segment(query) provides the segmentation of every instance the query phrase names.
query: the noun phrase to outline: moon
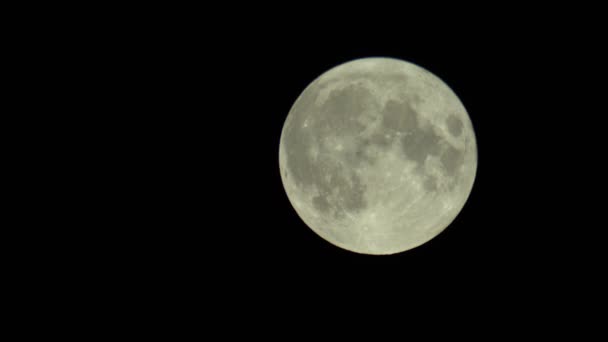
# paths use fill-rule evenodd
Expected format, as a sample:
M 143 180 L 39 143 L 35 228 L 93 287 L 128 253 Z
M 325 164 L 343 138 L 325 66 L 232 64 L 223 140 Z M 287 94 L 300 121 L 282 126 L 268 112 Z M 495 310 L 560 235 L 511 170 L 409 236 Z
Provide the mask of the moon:
M 282 129 L 279 147 L 279 168 L 285 192 L 296 213 L 310 229 L 331 244 L 356 253 L 379 255 L 399 253 L 424 244 L 442 232 L 456 217 L 463 208 L 472 190 L 477 168 L 477 147 L 473 126 L 466 110 L 456 94 L 439 78 L 420 66 L 402 60 L 380 57 L 357 59 L 337 66 L 324 73 L 307 86 L 291 107 Z

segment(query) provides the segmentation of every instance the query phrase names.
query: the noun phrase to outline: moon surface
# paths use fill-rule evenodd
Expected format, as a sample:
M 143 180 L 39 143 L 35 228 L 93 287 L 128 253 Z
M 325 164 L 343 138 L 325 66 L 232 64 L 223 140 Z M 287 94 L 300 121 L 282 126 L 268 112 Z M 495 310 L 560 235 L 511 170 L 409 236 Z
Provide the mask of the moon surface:
M 424 244 L 442 232 L 455 218 L 464 206 L 472 189 L 477 169 L 477 149 L 474 131 L 468 114 L 458 97 L 441 79 L 415 64 L 392 58 L 364 58 L 345 63 L 331 69 L 313 81 L 296 100 L 284 123 L 279 146 L 279 162 L 281 178 L 288 198 L 300 218 L 318 235 L 334 245 L 353 252 L 378 255 L 399 253 Z

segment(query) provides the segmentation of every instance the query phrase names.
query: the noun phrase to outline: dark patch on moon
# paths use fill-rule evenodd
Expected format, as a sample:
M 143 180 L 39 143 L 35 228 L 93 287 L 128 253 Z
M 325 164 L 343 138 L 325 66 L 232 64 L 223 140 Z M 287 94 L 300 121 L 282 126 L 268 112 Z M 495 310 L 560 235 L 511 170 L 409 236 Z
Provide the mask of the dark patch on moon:
M 394 134 L 390 134 L 389 137 L 386 136 L 388 132 L 381 132 L 375 131 L 370 137 L 370 142 L 375 145 L 377 145 L 381 147 L 385 147 L 389 146 L 392 142 L 394 138 Z
M 461 151 L 449 145 L 443 152 L 440 158 L 440 160 L 446 171 L 447 175 L 454 175 L 464 163 L 464 153 Z
M 430 155 L 440 155 L 442 138 L 435 133 L 432 129 L 424 129 L 420 128 L 411 131 L 401 138 L 401 147 L 406 157 L 417 162 L 420 166 L 424 165 L 426 158 Z
M 441 150 L 441 144 L 442 138 L 434 132 L 432 128 L 422 128 L 419 121 L 418 114 L 411 106 L 408 102 L 389 100 L 385 105 L 382 114 L 382 125 L 390 132 L 400 132 L 404 134 L 401 138 L 401 144 L 402 150 L 406 158 L 417 162 L 420 166 L 423 165 L 425 160 L 428 155 L 438 155 Z
M 313 207 L 318 211 L 324 213 L 328 212 L 330 208 L 330 205 L 325 194 L 321 196 L 315 196 L 312 201 Z
M 318 172 L 321 170 L 315 170 L 316 176 L 316 186 L 319 191 L 319 195 L 315 196 L 312 201 L 313 207 L 318 211 L 324 213 L 329 213 L 333 207 L 333 214 L 336 219 L 344 218 L 344 212 L 354 213 L 363 210 L 368 206 L 364 196 L 366 186 L 362 183 L 357 175 L 353 173 L 346 173 L 339 169 L 327 170 L 324 172 Z M 334 176 L 328 179 L 322 176 L 328 172 Z M 332 192 L 336 195 L 333 197 L 329 197 Z
M 361 139 L 357 139 L 355 143 L 356 144 L 353 152 L 349 155 L 347 154 L 347 159 L 350 163 L 351 166 L 356 167 L 362 164 L 372 165 L 376 162 L 376 157 L 371 152 L 371 147 L 376 144 L 369 138 L 363 138 Z
M 347 128 L 336 129 L 355 121 L 351 119 L 361 112 L 361 107 L 352 105 L 353 100 L 350 96 L 362 96 L 365 91 L 357 88 L 352 88 L 345 92 L 337 92 L 332 95 L 321 108 L 310 107 L 306 108 L 297 103 L 291 115 L 302 117 L 308 114 L 310 127 L 306 128 L 302 127 L 304 120 L 294 120 L 286 132 L 284 142 L 287 153 L 287 166 L 296 185 L 302 189 L 309 189 L 316 188 L 319 194 L 312 199 L 312 206 L 318 211 L 325 214 L 332 213 L 335 218 L 345 217 L 344 212 L 353 212 L 365 209 L 367 205 L 364 196 L 366 188 L 357 175 L 353 172 L 352 168 L 343 166 L 340 161 L 330 157 L 335 155 L 335 151 L 324 151 L 324 146 L 320 144 L 321 138 L 333 136 L 339 138 L 339 134 L 350 129 L 358 129 L 354 125 Z M 320 150 L 317 158 L 313 161 L 310 151 L 314 145 Z M 314 106 L 314 102 L 304 103 L 310 106 Z M 353 161 L 358 160 L 357 156 L 353 157 Z
M 318 210 L 322 212 L 327 212 L 330 208 L 334 208 L 334 216 L 337 218 L 343 217 L 343 211 L 354 212 L 363 210 L 368 206 L 364 196 L 367 187 L 362 183 L 360 179 L 353 171 L 345 170 L 345 168 L 335 162 L 329 162 L 324 165 L 314 169 L 315 179 L 315 184 L 320 194 L 313 199 L 313 206 Z M 334 197 L 330 198 L 330 193 L 334 193 Z M 328 173 L 332 177 L 325 177 Z
M 391 131 L 409 132 L 418 129 L 418 121 L 417 114 L 413 108 L 408 104 L 404 102 L 400 102 L 393 100 L 389 100 L 385 105 L 383 109 L 382 123 L 384 127 Z
M 283 136 L 284 149 L 287 153 L 287 165 L 297 186 L 302 187 L 309 187 L 314 184 L 318 186 L 320 190 L 325 190 L 325 174 L 335 172 L 329 169 L 321 173 L 320 168 L 336 163 L 328 159 L 326 154 L 321 151 L 317 160 L 312 160 L 310 152 L 311 148 L 316 145 L 322 150 L 320 142 L 323 138 L 334 137 L 340 140 L 341 135 L 356 134 L 366 128 L 356 120 L 368 106 L 372 105 L 374 100 L 368 89 L 363 86 L 354 84 L 341 89 L 337 89 L 330 92 L 329 96 L 322 105 L 318 106 L 314 103 L 318 96 L 318 87 L 309 86 L 298 99 L 292 108 L 290 115 L 290 122 L 286 125 Z M 338 175 L 337 177 L 338 186 L 342 186 L 338 179 L 344 176 Z M 309 127 L 303 127 L 306 121 Z M 353 157 L 353 161 L 358 159 Z
M 319 133 L 320 136 L 325 137 L 329 135 L 342 134 L 357 134 L 366 128 L 357 120 L 369 106 L 373 105 L 374 99 L 369 90 L 363 86 L 353 84 L 340 89 L 332 90 L 320 109 L 319 117 L 314 119 L 316 126 L 314 131 Z
M 459 137 L 462 133 L 463 128 L 463 124 L 461 120 L 459 119 L 454 115 L 449 115 L 447 119 L 446 118 L 446 123 L 448 130 L 451 135 L 455 137 Z

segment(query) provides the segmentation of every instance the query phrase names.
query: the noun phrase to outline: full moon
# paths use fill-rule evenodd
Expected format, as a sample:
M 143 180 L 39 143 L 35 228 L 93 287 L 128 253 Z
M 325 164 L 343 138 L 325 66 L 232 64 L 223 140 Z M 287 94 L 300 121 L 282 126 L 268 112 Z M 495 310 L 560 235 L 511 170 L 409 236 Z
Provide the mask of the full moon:
M 364 58 L 341 64 L 324 73 L 307 86 L 294 103 L 283 126 L 279 147 L 279 164 L 281 177 L 287 196 L 295 211 L 308 227 L 321 237 L 334 245 L 356 253 L 379 255 L 399 253 L 424 244 L 442 232 L 456 217 L 464 206 L 472 189 L 477 169 L 477 151 L 475 135 L 468 113 L 455 93 L 439 78 L 420 66 L 394 58 Z

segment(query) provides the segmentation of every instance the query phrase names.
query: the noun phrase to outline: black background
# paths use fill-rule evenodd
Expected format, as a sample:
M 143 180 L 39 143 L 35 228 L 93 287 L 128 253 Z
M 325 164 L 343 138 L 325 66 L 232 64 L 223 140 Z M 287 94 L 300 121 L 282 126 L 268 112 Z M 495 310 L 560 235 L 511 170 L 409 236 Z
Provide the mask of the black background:
M 165 306 L 183 313 L 205 308 L 217 317 L 230 319 L 237 312 L 253 317 L 268 309 L 278 315 L 312 308 L 321 313 L 339 308 L 355 312 L 406 311 L 420 303 L 434 316 L 464 310 L 493 313 L 514 308 L 521 317 L 585 300 L 570 285 L 594 286 L 596 249 L 586 246 L 596 225 L 577 213 L 581 203 L 590 209 L 594 201 L 573 194 L 581 189 L 580 161 L 589 157 L 571 141 L 586 139 L 587 120 L 572 120 L 587 112 L 584 98 L 595 97 L 585 75 L 595 74 L 591 62 L 595 57 L 594 28 L 575 25 L 546 9 L 492 10 L 480 16 L 471 11 L 468 16 L 409 11 L 403 16 L 384 8 L 355 16 L 340 16 L 324 10 L 305 11 L 286 8 L 240 8 L 230 12 L 142 9 L 99 19 L 90 29 L 75 33 L 74 26 L 65 27 L 68 34 L 48 34 L 54 41 L 46 52 L 74 70 L 69 98 L 77 114 L 77 142 L 79 161 L 68 177 L 83 177 L 76 192 L 70 225 L 89 228 L 61 236 L 72 249 L 64 255 L 84 282 L 100 287 L 99 298 L 153 313 Z M 445 231 L 421 247 L 391 256 L 368 256 L 345 251 L 321 239 L 300 220 L 285 194 L 279 173 L 278 152 L 281 128 L 293 103 L 308 84 L 328 69 L 352 59 L 375 56 L 394 57 L 418 64 L 441 78 L 456 92 L 471 117 L 478 145 L 478 168 L 474 187 L 464 209 Z

